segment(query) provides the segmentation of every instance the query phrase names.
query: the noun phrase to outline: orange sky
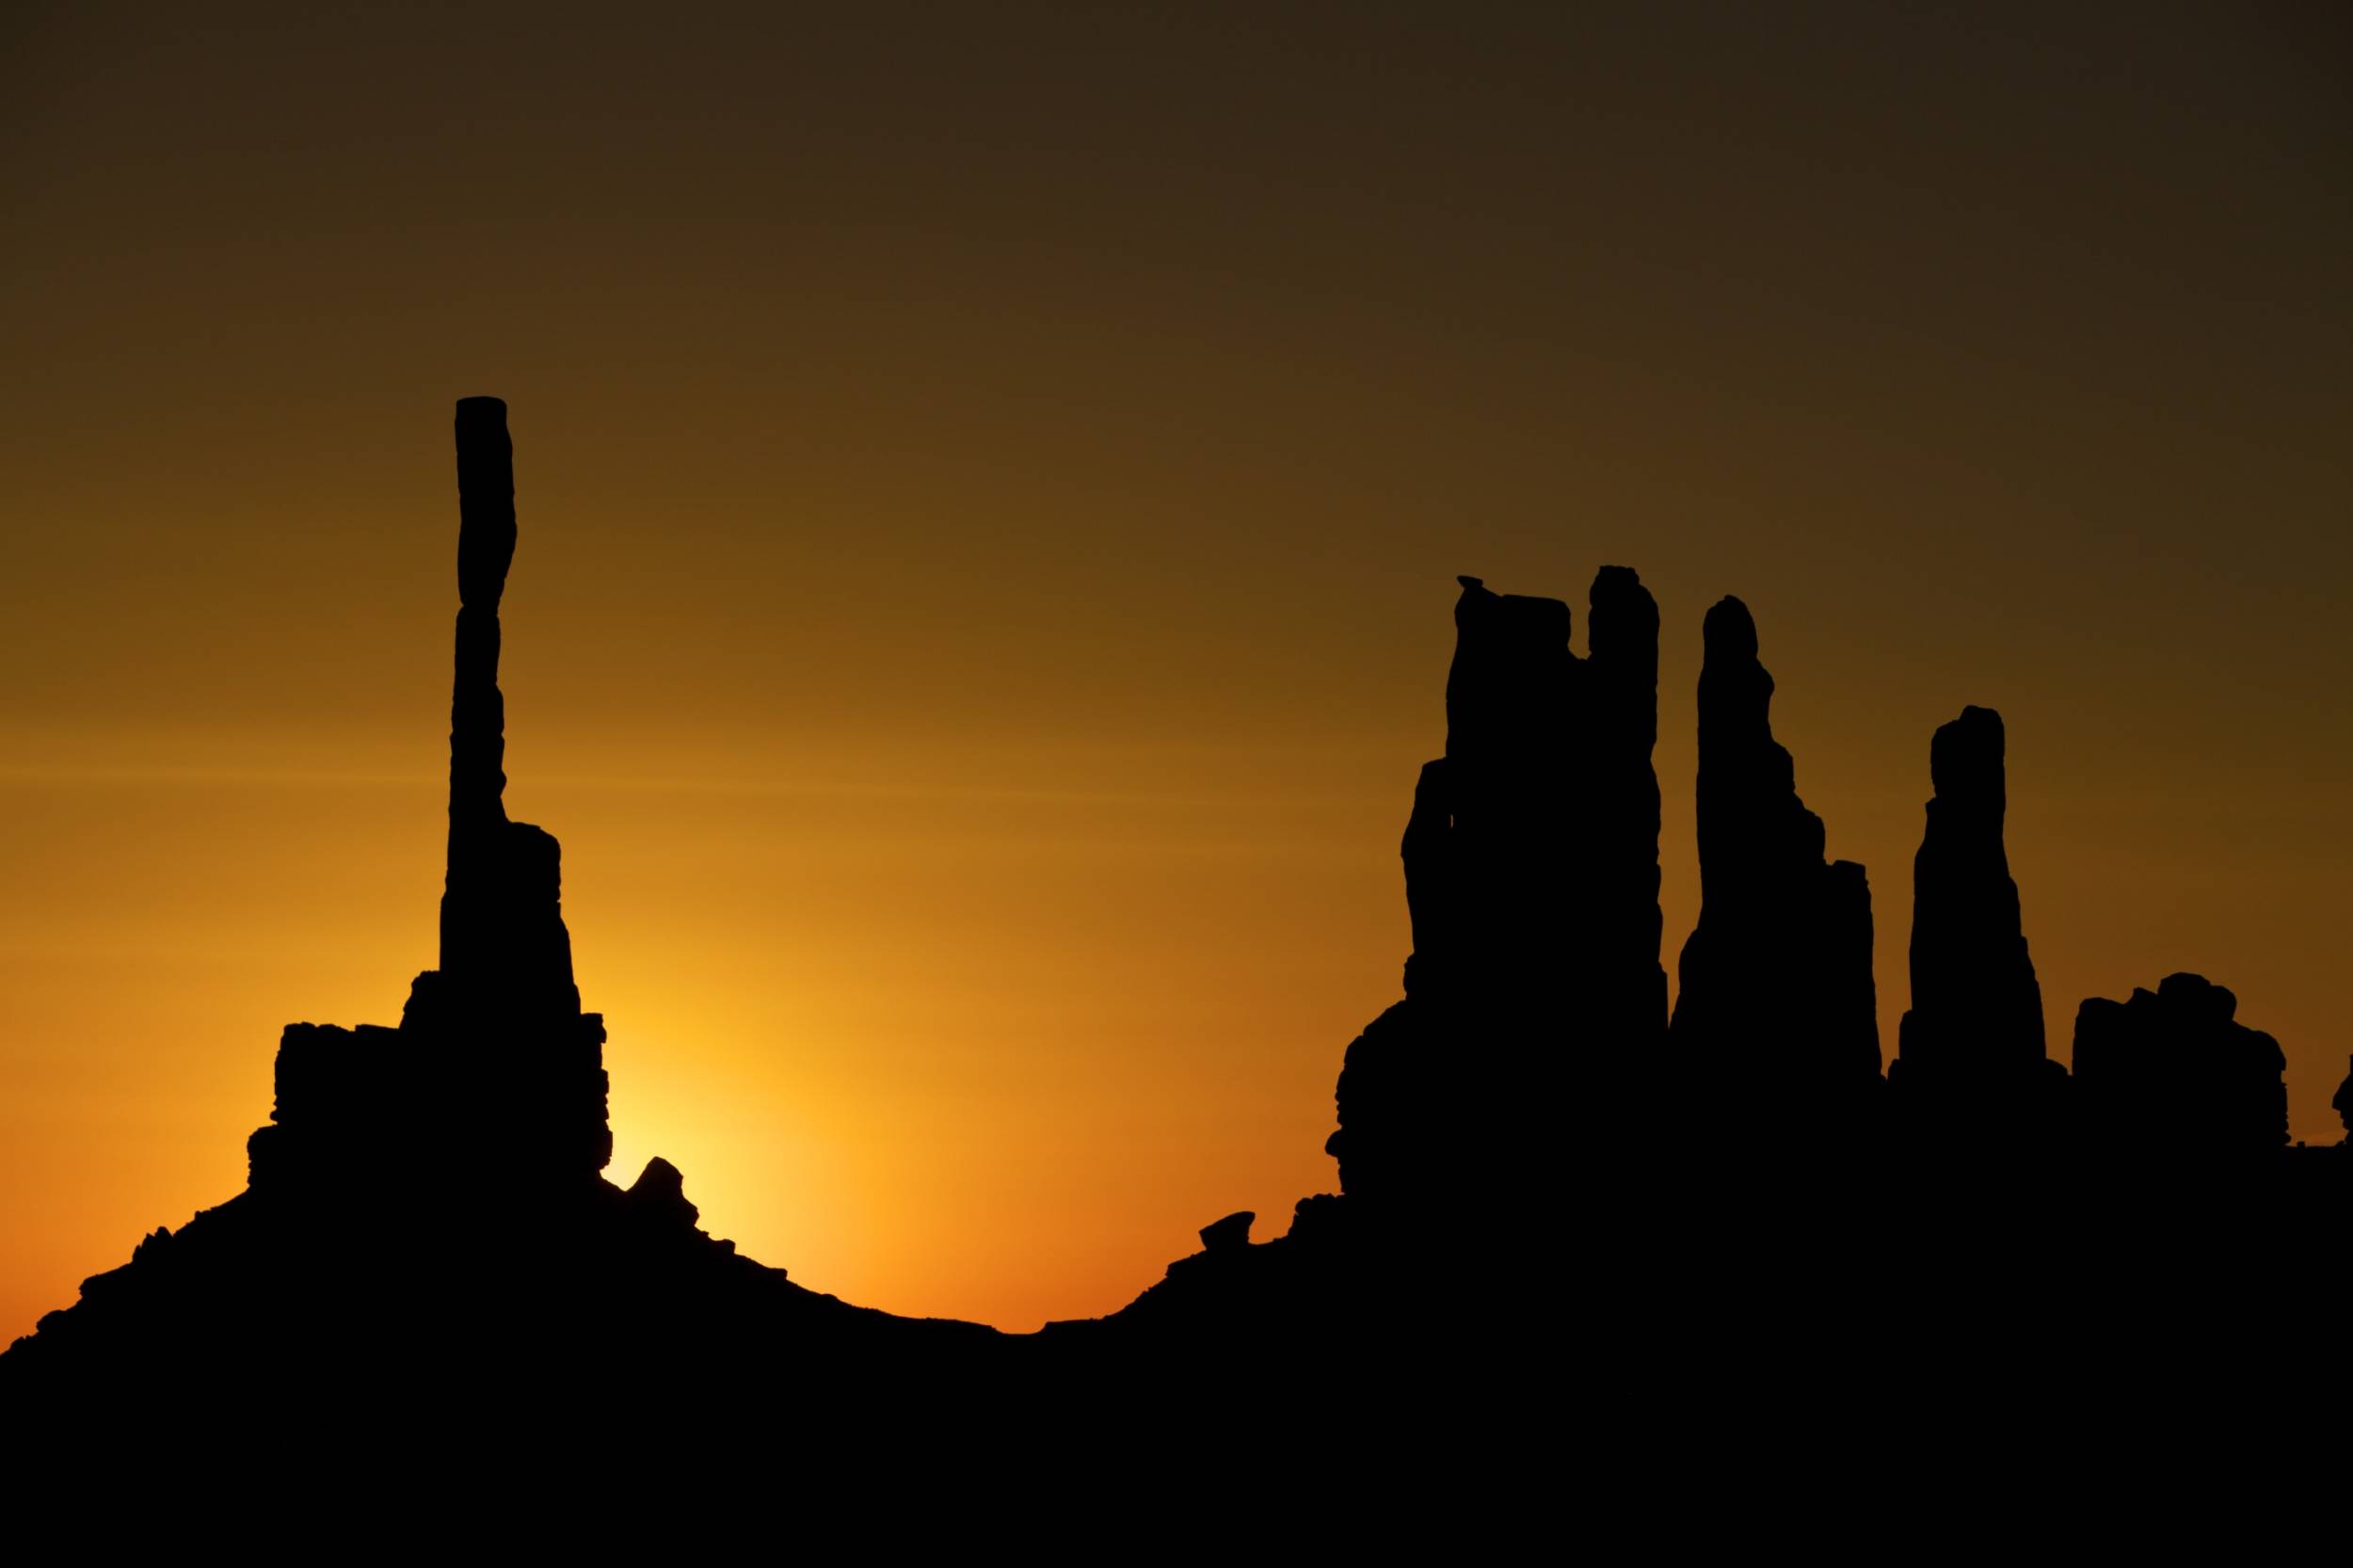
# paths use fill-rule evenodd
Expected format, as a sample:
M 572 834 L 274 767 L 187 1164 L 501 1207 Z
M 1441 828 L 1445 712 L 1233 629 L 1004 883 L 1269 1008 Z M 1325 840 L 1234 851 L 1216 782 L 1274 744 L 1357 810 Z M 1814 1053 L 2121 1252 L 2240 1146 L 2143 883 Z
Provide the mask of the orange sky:
M 2011 853 L 2058 1053 L 2079 1000 L 2198 968 L 2286 1048 L 2295 1135 L 2339 1137 L 2327 1103 L 2353 1048 L 2345 970 L 2353 486 L 2353 109 L 2342 25 L 2264 7 L 1941 20 L 1877 8 L 1644 8 L 1612 22 L 1481 8 L 856 8 L 856 21 L 717 8 L 658 37 L 644 8 L 29 8 L 0 21 L 0 1320 L 10 1336 L 152 1229 L 237 1192 L 285 1021 L 390 1022 L 435 950 L 456 520 L 449 406 L 477 392 L 510 400 L 522 536 L 505 610 L 511 811 L 558 834 L 583 996 L 609 1016 L 616 1178 L 665 1154 L 715 1234 L 856 1302 L 1022 1327 L 1120 1305 L 1219 1214 L 1253 1207 L 1265 1237 L 1334 1176 L 1321 1150 L 1343 1047 L 1396 994 L 1407 932 L 1395 849 L 1418 762 L 1439 751 L 1454 573 L 1581 601 L 1597 563 L 1634 564 L 1661 600 L 1667 958 L 1696 915 L 1690 787 L 1699 616 L 1725 591 L 1754 607 L 1802 793 L 1874 886 L 1883 1039 L 1892 1052 L 1931 728 L 1977 701 L 2009 721 Z M 459 1107 L 424 1062 L 406 1089 L 424 1115 Z

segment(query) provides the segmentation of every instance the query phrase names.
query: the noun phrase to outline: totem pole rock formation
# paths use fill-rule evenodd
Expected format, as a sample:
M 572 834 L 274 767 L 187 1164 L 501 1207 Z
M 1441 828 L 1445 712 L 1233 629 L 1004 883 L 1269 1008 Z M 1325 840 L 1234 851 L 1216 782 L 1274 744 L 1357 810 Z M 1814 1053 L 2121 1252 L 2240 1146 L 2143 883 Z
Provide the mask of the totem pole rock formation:
M 1447 755 L 1423 766 L 1401 846 L 1414 948 L 1405 970 L 1405 995 L 1351 1044 L 1337 1091 L 1340 1128 L 1329 1141 L 1347 1197 L 1376 1208 L 1446 1204 L 1466 1192 L 1531 1192 L 1556 1164 L 1562 1142 L 1633 1135 L 1639 1115 L 1634 1088 L 1655 1063 L 1665 1024 L 1665 982 L 1658 959 L 1658 792 L 1651 757 L 1656 736 L 1657 607 L 1630 568 L 1604 568 L 1592 586 L 1589 656 L 1570 651 L 1571 611 L 1561 600 L 1496 594 L 1467 576 L 1456 607 L 1457 646 L 1447 686 Z
M 460 1077 L 466 1110 L 453 1152 L 467 1171 L 530 1180 L 593 1176 L 610 1159 L 601 1016 L 582 1013 L 560 903 L 560 848 L 552 834 L 507 818 L 504 804 L 504 700 L 498 685 L 499 604 L 517 542 L 511 444 L 503 400 L 477 396 L 456 404 L 456 437 L 460 511 L 446 877 L 440 919 L 440 967 L 415 977 L 399 1030 L 290 1024 L 280 1044 L 273 1123 L 248 1143 L 254 1186 L 268 1190 L 301 1173 L 357 1174 L 411 1160 L 435 1133 L 398 1090 L 401 1061 L 446 1061 Z
M 2081 1003 L 2075 1022 L 2073 1077 L 2087 1137 L 2094 1150 L 2131 1170 L 2160 1166 L 2192 1171 L 2274 1157 L 2288 1144 L 2284 1055 L 2274 1037 L 2236 1022 L 2234 993 L 2196 974 L 2180 973 L 2165 978 L 2155 992 L 2137 988 L 2125 1003 L 2095 997 Z
M 481 397 L 461 400 L 456 408 L 457 471 L 461 518 L 452 708 L 448 855 L 440 920 L 440 963 L 436 983 L 419 982 L 472 1013 L 533 1021 L 579 1014 L 568 937 L 559 911 L 559 848 L 552 835 L 507 818 L 503 800 L 504 705 L 498 682 L 501 634 L 499 607 L 517 540 L 511 446 L 502 400 Z
M 1927 829 L 1915 860 L 1913 920 L 1910 950 L 1912 1006 L 1901 1021 L 1897 1059 L 1889 1068 L 1890 1090 L 1912 1137 L 1987 1138 L 2002 1142 L 2047 1122 L 2051 1102 L 2064 1091 L 2065 1070 L 2047 1058 L 2041 996 L 2023 930 L 2019 892 L 2009 869 L 2003 837 L 2006 806 L 2005 731 L 1997 712 L 1972 706 L 1935 731 L 1929 751 L 1933 798 L 1927 804 Z
M 438 968 L 416 977 L 399 1029 L 290 1025 L 280 1043 L 272 1122 L 250 1136 L 248 1189 L 141 1244 L 128 1264 L 85 1282 L 81 1296 L 0 1356 L 0 1406 L 104 1420 L 136 1410 L 139 1426 L 196 1419 L 209 1443 L 223 1414 L 253 1410 L 277 1437 L 341 1470 L 358 1444 L 421 1454 L 473 1429 L 496 1433 L 502 1459 L 594 1430 L 615 1402 L 714 1421 L 743 1383 L 801 1411 L 872 1409 L 879 1387 L 931 1390 L 994 1367 L 995 1330 L 944 1320 L 904 1320 L 805 1289 L 703 1230 L 678 1167 L 656 1157 L 625 1192 L 598 1175 L 610 1159 L 600 1016 L 581 1012 L 562 912 L 556 840 L 504 812 L 498 605 L 517 537 L 504 404 L 475 397 L 456 410 L 460 529 L 446 878 Z M 1247 1225 L 1228 1224 L 1214 1234 L 1220 1247 L 1248 1256 Z
M 1698 695 L 1697 832 L 1703 903 L 1698 923 L 1683 949 L 1671 1040 L 1696 1103 L 1717 1140 L 1806 1158 L 1834 1150 L 1862 1130 L 1880 1080 L 1869 891 L 1861 864 L 1824 861 L 1825 827 L 1796 793 L 1792 755 L 1773 739 L 1769 712 L 1775 684 L 1760 662 L 1754 622 L 1740 600 L 1727 597 L 1709 610 L 1704 624 L 1704 662 Z

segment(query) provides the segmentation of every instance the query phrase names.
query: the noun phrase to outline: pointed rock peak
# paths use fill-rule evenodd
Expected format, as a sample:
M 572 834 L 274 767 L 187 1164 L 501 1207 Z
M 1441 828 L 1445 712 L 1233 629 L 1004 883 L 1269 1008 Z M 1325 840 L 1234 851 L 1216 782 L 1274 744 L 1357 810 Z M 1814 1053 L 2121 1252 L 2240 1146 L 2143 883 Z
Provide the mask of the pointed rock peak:
M 698 1221 L 698 1209 L 683 1194 L 682 1176 L 679 1169 L 661 1157 L 651 1158 L 635 1182 L 627 1191 L 625 1196 L 632 1209 L 645 1215 L 691 1227 Z
M 2229 1024 L 2235 1016 L 2236 999 L 2233 992 L 2195 973 L 2178 972 L 2161 981 L 2156 994 L 2160 1000 L 2178 1011 L 2181 1016 L 2213 1025 Z
M 496 610 L 516 546 L 512 447 L 506 425 L 506 406 L 501 398 L 482 396 L 460 399 L 456 408 L 455 428 L 461 518 L 458 572 L 461 605 Z
M 1250 1232 L 1256 1218 L 1256 1212 L 1246 1210 L 1232 1213 L 1200 1229 L 1198 1233 L 1205 1250 L 1213 1253 L 1220 1253 L 1246 1248 L 1250 1242 Z
M 1501 604 L 1501 597 L 1484 586 L 1481 579 L 1466 576 L 1458 578 L 1463 589 L 1455 607 L 1455 617 L 1458 628 L 1472 624 L 1494 612 Z
M 650 1158 L 640 1176 L 628 1191 L 634 1198 L 677 1198 L 682 1196 L 682 1174 L 676 1166 L 662 1157 Z
M 1703 635 L 1704 654 L 1706 659 L 1754 659 L 1758 653 L 1758 640 L 1753 619 L 1747 606 L 1737 597 L 1726 596 L 1710 608 L 1704 619 Z
M 1589 603 L 1596 614 L 1608 608 L 1624 607 L 1643 609 L 1655 619 L 1657 614 L 1655 599 L 1641 582 L 1637 571 L 1630 568 L 1607 565 L 1599 568 L 1589 591 Z
M 1572 629 L 1572 611 L 1564 600 L 1535 596 L 1495 594 L 1477 577 L 1462 576 L 1457 579 L 1464 588 L 1454 613 L 1459 635 L 1514 648 L 1565 647 Z
M 1590 655 L 1605 662 L 1620 663 L 1644 676 L 1655 684 L 1659 621 L 1658 606 L 1633 568 L 1607 565 L 1599 569 L 1590 589 L 1587 631 Z
M 1570 605 L 1557 598 L 1538 598 L 1530 593 L 1497 593 L 1475 577 L 1458 577 L 1465 592 L 1454 603 L 1454 632 L 1481 652 L 1532 652 L 1536 649 L 1565 649 L 1570 643 Z
M 2025 938 L 2018 887 L 2010 874 L 2002 838 L 2005 805 L 2004 730 L 1998 712 L 1973 705 L 1933 732 L 1930 749 L 1931 798 L 1914 867 L 1910 970 L 1913 1001 L 1900 1025 L 1900 1101 L 1927 1137 L 1978 1134 L 2035 1114 L 2048 1082 L 2041 995 Z
M 1932 737 L 1930 765 L 1932 789 L 1940 799 L 1950 800 L 1990 797 L 1998 807 L 2004 791 L 2005 730 L 1997 711 L 1968 705 L 1958 718 L 1939 728 Z
M 1859 1132 L 1880 1071 L 1868 886 L 1860 865 L 1824 862 L 1825 826 L 1796 792 L 1794 759 L 1772 736 L 1769 714 L 1774 680 L 1759 659 L 1755 622 L 1740 599 L 1726 596 L 1706 613 L 1698 696 L 1699 769 L 1695 794 L 1703 908 L 1682 952 L 1682 982 L 1672 1026 L 1677 1048 L 1697 1072 L 1718 1136 L 1766 1139 L 1771 1157 L 1814 1158 Z

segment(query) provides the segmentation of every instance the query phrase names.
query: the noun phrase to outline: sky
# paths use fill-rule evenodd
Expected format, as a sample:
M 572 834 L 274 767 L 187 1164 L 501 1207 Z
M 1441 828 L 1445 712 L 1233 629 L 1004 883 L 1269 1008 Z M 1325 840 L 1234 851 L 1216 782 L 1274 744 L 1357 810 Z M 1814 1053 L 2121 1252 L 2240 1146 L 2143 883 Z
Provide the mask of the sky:
M 450 405 L 478 392 L 509 401 L 521 537 L 504 609 L 510 813 L 557 834 L 581 990 L 609 1024 L 616 1180 L 667 1157 L 714 1235 L 853 1302 L 1022 1328 L 1117 1308 L 1235 1208 L 1279 1235 L 1297 1198 L 1331 1189 L 1332 1086 L 1347 1042 L 1398 995 L 1408 934 L 1396 846 L 1420 761 L 1439 754 L 1456 573 L 1582 605 L 1595 567 L 1633 565 L 1659 600 L 1667 968 L 1698 913 L 1690 781 L 1701 615 L 1726 592 L 1753 607 L 1802 796 L 1872 883 L 1882 1049 L 1894 1052 L 1932 728 L 1976 702 L 2008 721 L 2010 854 L 2057 1057 L 2079 1002 L 2195 969 L 2285 1048 L 2293 1135 L 2330 1142 L 2353 1032 L 2345 978 L 2353 496 L 2353 46 L 2324 6 L 382 6 L 302 5 L 9 6 L 0 27 L 0 1339 L 24 1332 L 149 1232 L 236 1193 L 285 1022 L 390 1023 L 436 953 L 456 520 Z M 385 1064 L 420 1121 L 463 1115 L 461 1068 L 426 1058 Z

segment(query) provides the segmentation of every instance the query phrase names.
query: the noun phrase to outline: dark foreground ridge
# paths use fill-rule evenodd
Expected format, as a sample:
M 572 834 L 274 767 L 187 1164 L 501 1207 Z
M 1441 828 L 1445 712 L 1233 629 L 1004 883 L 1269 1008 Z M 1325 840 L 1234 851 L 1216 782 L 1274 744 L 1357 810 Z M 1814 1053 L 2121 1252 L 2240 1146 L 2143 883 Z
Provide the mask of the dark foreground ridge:
M 1832 859 L 1769 717 L 1773 686 L 1750 609 L 1726 598 L 1705 616 L 1697 801 L 1704 904 L 1671 1020 L 1660 957 L 1656 604 L 1632 569 L 1604 567 L 1592 584 L 1581 658 L 1567 603 L 1461 584 L 1445 756 L 1422 767 L 1401 846 L 1413 938 L 1400 1000 L 1346 1049 L 1331 1141 L 1340 1192 L 1303 1198 L 1281 1235 L 1254 1242 L 1251 1213 L 1206 1224 L 1201 1247 L 1117 1314 L 1018 1336 L 963 1322 L 903 1320 L 806 1288 L 701 1231 L 679 1171 L 657 1158 L 624 1189 L 609 1181 L 602 1017 L 580 1010 L 552 836 L 504 814 L 498 606 L 517 537 L 504 404 L 477 397 L 456 407 L 460 529 L 446 880 L 439 967 L 417 977 L 398 1028 L 288 1025 L 246 1191 L 173 1232 L 160 1228 L 0 1358 L 0 1399 L 19 1437 L 218 1432 L 320 1460 L 418 1440 L 556 1447 L 623 1422 L 760 1424 L 763 1445 L 840 1450 L 854 1432 L 912 1465 L 1021 1456 L 1069 1475 L 1147 1453 L 1282 1443 L 1316 1472 L 1478 1473 L 1484 1486 L 1553 1487 L 1575 1442 L 1586 1476 L 1701 1473 L 1731 1447 L 1740 1485 L 1794 1484 L 1899 1438 L 1915 1467 L 1974 1448 L 1997 1404 L 2007 1423 L 2121 1429 L 2147 1409 L 2248 1419 L 2251 1400 L 2290 1396 L 2277 1372 L 2244 1377 L 2249 1343 L 2342 1344 L 2353 1148 L 2287 1146 L 2281 1049 L 2197 975 L 2080 1009 L 2073 1076 L 2046 1054 L 2040 991 L 2003 843 L 2006 759 L 1999 715 L 1974 707 L 1936 732 L 1911 927 L 1912 1005 L 1883 1078 L 1865 868 Z

